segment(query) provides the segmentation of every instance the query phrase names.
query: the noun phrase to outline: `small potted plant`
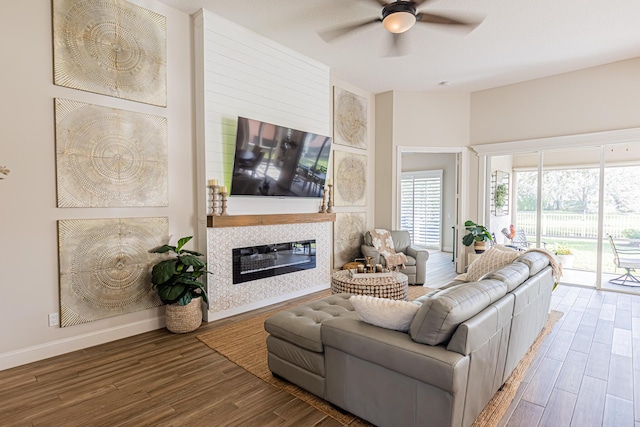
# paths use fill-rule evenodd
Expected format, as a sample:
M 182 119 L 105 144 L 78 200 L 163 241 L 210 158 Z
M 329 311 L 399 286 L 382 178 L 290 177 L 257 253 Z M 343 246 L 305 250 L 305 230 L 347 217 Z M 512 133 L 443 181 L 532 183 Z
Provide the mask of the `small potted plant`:
M 474 222 L 468 219 L 464 224 L 466 229 L 469 232 L 463 237 L 462 241 L 465 246 L 470 246 L 473 242 L 475 252 L 479 254 L 484 252 L 486 249 L 486 243 L 494 240 L 491 234 L 487 229 L 487 228 Z
M 191 240 L 192 236 L 179 239 L 177 246 L 165 245 L 150 250 L 150 252 L 161 254 L 172 253 L 176 255 L 163 260 L 154 265 L 151 275 L 152 288 L 156 289 L 161 300 L 166 306 L 166 326 L 169 331 L 176 333 L 184 333 L 196 330 L 202 322 L 202 299 L 208 304 L 207 294 L 204 285 L 198 279 L 205 274 L 209 273 L 206 269 L 206 265 L 200 258 L 204 254 L 184 249 L 184 245 Z
M 564 244 L 557 244 L 554 252 L 558 260 L 563 268 L 572 268 L 574 261 L 574 255 L 571 249 L 568 245 Z

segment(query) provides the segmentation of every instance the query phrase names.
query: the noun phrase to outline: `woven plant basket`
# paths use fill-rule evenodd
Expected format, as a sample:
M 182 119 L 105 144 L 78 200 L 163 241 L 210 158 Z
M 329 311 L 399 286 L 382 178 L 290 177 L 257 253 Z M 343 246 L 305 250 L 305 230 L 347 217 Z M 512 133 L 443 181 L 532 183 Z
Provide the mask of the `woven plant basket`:
M 166 305 L 166 326 L 169 331 L 175 333 L 186 333 L 194 331 L 202 324 L 202 307 L 201 305 L 202 297 L 198 297 L 191 300 L 189 304 L 182 306 L 175 304 Z

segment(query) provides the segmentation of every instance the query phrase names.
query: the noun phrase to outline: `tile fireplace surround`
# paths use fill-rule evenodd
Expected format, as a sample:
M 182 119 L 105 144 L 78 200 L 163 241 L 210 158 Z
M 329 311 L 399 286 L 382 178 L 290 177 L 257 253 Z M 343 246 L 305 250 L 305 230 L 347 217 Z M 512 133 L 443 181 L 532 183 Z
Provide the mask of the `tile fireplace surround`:
M 285 224 L 226 227 L 207 227 L 207 250 L 208 268 L 212 273 L 208 278 L 209 309 L 205 316 L 205 320 L 212 321 L 329 288 L 330 284 L 330 266 L 332 222 L 310 222 Z M 232 249 L 250 246 L 270 244 L 279 242 L 316 239 L 316 268 L 237 284 L 233 284 L 232 260 Z

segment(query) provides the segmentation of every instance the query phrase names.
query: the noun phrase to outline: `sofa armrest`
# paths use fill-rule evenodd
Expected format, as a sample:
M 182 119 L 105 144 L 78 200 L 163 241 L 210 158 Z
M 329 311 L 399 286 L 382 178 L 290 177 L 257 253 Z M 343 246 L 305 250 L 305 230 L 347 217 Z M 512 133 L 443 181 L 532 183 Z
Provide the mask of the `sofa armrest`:
M 427 249 L 417 247 L 412 245 L 406 248 L 406 254 L 416 259 L 416 263 L 426 263 L 429 257 L 429 253 Z
M 406 248 L 406 254 L 416 259 L 416 273 L 415 284 L 424 284 L 426 280 L 426 264 L 429 257 L 429 254 L 427 250 L 423 248 L 421 248 L 411 245 Z
M 373 264 L 379 264 L 380 262 L 380 258 L 381 258 L 380 254 L 373 246 L 365 245 L 361 245 L 361 251 L 364 257 L 373 257 Z
M 333 318 L 322 323 L 321 330 L 321 338 L 324 345 L 385 368 L 396 372 L 451 393 L 464 389 L 469 366 L 469 358 L 453 351 L 448 351 L 443 345 L 431 346 L 414 342 L 407 333 L 386 329 L 365 323 L 357 319 L 341 318 Z

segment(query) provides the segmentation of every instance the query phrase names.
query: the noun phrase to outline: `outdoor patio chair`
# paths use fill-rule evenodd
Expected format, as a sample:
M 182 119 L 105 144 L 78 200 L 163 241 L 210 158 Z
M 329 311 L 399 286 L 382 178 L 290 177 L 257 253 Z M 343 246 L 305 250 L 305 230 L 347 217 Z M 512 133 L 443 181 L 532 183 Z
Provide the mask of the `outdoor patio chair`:
M 511 242 L 509 245 L 504 245 L 517 250 L 524 251 L 528 250 L 532 243 L 528 241 L 525 233 L 523 229 L 519 229 L 515 231 L 515 235 L 511 238 L 510 232 L 508 228 L 503 228 L 501 231 L 504 236 Z
M 608 234 L 608 238 L 614 255 L 614 262 L 617 268 L 624 268 L 626 273 L 616 278 L 609 280 L 610 283 L 628 286 L 640 286 L 640 281 L 631 272 L 640 267 L 640 248 L 629 248 L 616 246 L 612 236 Z
M 512 243 L 504 246 L 521 251 L 525 251 L 529 249 L 535 243 L 528 240 L 526 235 L 524 229 L 516 229 L 513 238 L 510 235 L 510 230 L 507 228 L 503 228 L 501 231 L 504 236 Z M 541 242 L 546 249 L 546 242 Z

